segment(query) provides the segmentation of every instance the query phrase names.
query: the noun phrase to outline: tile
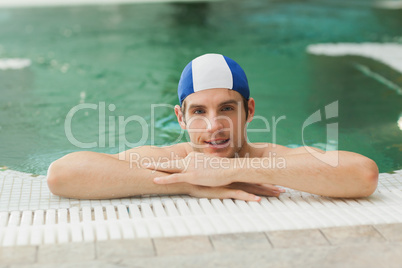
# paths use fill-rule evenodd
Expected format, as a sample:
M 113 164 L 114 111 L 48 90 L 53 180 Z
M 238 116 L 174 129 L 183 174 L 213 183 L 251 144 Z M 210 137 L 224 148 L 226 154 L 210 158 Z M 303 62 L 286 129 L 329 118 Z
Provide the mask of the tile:
M 402 259 L 402 253 L 401 255 L 402 249 L 402 242 L 391 242 L 386 244 L 390 247 L 388 248 L 390 248 L 388 252 L 390 255 L 391 256 L 387 256 L 387 263 L 391 264 L 392 263 L 398 264 L 399 266 L 400 267 L 401 267 Z
M 54 263 L 27 265 L 14 265 L 7 267 L 10 268 L 56 268 L 54 267 L 61 268 L 119 268 L 130 267 L 134 267 L 132 264 L 131 266 L 125 265 L 121 265 L 116 263 L 112 263 L 96 260 L 91 260 L 93 261 L 75 262 L 65 263 L 61 263 L 57 264 L 57 267 Z
M 402 243 L 402 223 L 396 223 L 394 224 L 388 224 L 374 225 L 373 227 L 378 231 L 389 241 L 401 241 Z
M 294 230 L 272 231 L 266 232 L 269 239 L 275 248 L 307 247 L 316 246 L 325 246 L 330 244 L 327 240 L 318 229 L 307 229 L 305 230 Z
M 67 243 L 63 244 L 41 245 L 38 249 L 38 256 L 37 254 L 38 263 L 58 263 L 79 262 L 93 260 L 95 259 L 95 248 L 94 243 Z
M 321 229 L 323 233 L 327 238 L 332 245 L 338 245 L 360 243 L 384 242 L 385 240 L 373 227 L 368 225 L 362 226 L 351 226 L 339 227 L 325 228 Z
M 400 267 L 401 260 L 400 251 L 393 251 L 390 245 L 386 243 L 370 243 L 366 244 L 352 244 L 333 247 L 333 249 L 326 256 L 322 263 L 313 266 L 314 267 L 323 267 L 322 264 L 325 263 L 325 267 L 337 267 L 341 268 L 348 267 L 362 267 L 367 268 L 374 267 L 372 268 L 385 267 Z
M 323 261 L 330 252 L 332 248 L 329 246 L 320 246 L 316 247 L 312 246 L 308 246 L 306 247 L 295 247 L 279 248 L 275 248 L 271 251 L 274 253 L 271 257 L 278 263 L 283 263 L 291 267 L 311 267 L 318 264 L 322 266 L 319 267 L 327 267 L 323 265 Z
M 160 256 L 153 258 L 139 258 L 135 260 L 135 268 L 136 267 L 140 268 L 157 267 L 170 267 L 174 268 L 179 267 L 204 268 L 226 267 L 235 268 L 253 268 L 268 267 L 268 265 L 277 268 L 288 268 L 293 267 L 285 263 L 279 259 L 275 259 L 273 254 L 269 254 L 268 251 L 236 251 L 234 252 L 213 252 L 200 254 Z M 119 264 L 129 265 L 134 263 L 129 261 L 123 261 Z
M 100 241 L 96 242 L 96 251 L 97 259 L 102 260 L 108 260 L 114 262 L 118 261 L 125 258 L 144 257 L 150 257 L 156 255 L 153 244 L 152 239 L 148 238 L 142 239 L 122 240 L 118 240 Z
M 261 233 L 239 233 L 227 234 L 211 235 L 210 238 L 212 243 L 215 251 L 225 252 L 223 251 L 247 250 L 255 250 L 268 249 L 272 248 L 272 247 L 264 233 L 260 232 Z
M 279 268 L 302 267 L 309 267 L 315 264 L 322 264 L 331 247 L 290 248 L 285 248 L 265 250 L 263 249 L 259 250 L 220 252 L 216 251 L 208 253 L 187 255 L 182 255 L 158 256 L 154 258 L 141 258 L 135 259 L 135 267 L 186 267 L 197 268 L 220 267 L 241 268 L 245 267 L 249 268 L 272 267 Z M 129 261 L 123 260 L 120 264 L 128 265 L 134 261 Z
M 209 252 L 213 252 L 213 248 L 208 236 L 186 236 L 184 237 L 176 237 L 158 238 L 154 238 L 153 240 L 156 250 L 157 256 L 170 255 L 184 255 Z
M 31 264 L 36 262 L 37 248 L 36 246 L 18 246 L 14 247 L 0 247 L 0 265 L 15 264 Z

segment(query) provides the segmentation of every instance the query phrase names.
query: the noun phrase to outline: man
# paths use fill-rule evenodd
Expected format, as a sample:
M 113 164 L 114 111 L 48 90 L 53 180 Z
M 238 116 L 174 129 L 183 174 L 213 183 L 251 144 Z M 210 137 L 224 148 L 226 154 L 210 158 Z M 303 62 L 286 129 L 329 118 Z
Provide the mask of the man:
M 375 162 L 359 154 L 343 151 L 332 151 L 326 152 L 310 147 L 301 147 L 293 149 L 274 144 L 264 143 L 247 143 L 246 126 L 253 118 L 255 110 L 255 100 L 249 96 L 249 89 L 246 75 L 240 66 L 230 58 L 217 54 L 205 54 L 191 61 L 184 69 L 179 82 L 178 91 L 181 106 L 175 105 L 175 113 L 180 126 L 189 132 L 190 142 L 177 144 L 166 147 L 142 146 L 114 155 L 91 152 L 77 152 L 67 155 L 51 164 L 48 174 L 48 184 L 51 191 L 57 195 L 74 198 L 92 199 L 117 198 L 148 194 L 188 194 L 195 197 L 218 198 L 231 198 L 249 201 L 260 201 L 260 195 L 277 196 L 284 191 L 281 186 L 324 196 L 352 198 L 369 196 L 376 190 L 378 178 L 378 169 Z M 273 157 L 279 160 L 275 166 L 269 160 Z

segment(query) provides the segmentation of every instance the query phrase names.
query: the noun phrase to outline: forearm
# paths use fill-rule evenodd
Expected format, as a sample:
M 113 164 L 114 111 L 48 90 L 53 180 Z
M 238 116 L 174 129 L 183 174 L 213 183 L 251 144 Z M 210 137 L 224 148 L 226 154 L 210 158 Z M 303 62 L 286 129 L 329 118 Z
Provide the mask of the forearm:
M 48 184 L 50 189 L 54 194 L 66 197 L 86 199 L 100 199 L 117 198 L 148 194 L 184 194 L 188 193 L 191 186 L 185 183 L 180 183 L 172 185 L 160 185 L 153 183 L 153 178 L 168 175 L 167 173 L 144 169 L 135 165 L 130 166 L 129 162 L 116 159 L 108 155 L 91 152 L 77 152 L 66 156 L 56 161 L 49 167 L 48 176 Z
M 254 159 L 254 164 L 248 162 L 247 168 L 237 168 L 232 171 L 235 175 L 235 180 L 240 180 L 244 181 L 244 175 L 253 183 L 269 183 L 315 194 L 333 197 L 360 197 L 370 195 L 376 188 L 378 176 L 378 169 L 376 165 L 372 160 L 360 155 L 348 152 L 338 151 L 324 153 L 320 155 L 320 160 L 311 154 L 303 154 L 283 156 L 281 160 L 281 165 L 274 165 L 271 158 L 271 166 L 264 165 L 263 158 L 259 159 L 260 163 Z M 335 166 L 327 165 L 328 161 L 334 163 L 335 157 L 338 157 L 338 164 Z M 252 161 L 252 158 L 247 161 Z

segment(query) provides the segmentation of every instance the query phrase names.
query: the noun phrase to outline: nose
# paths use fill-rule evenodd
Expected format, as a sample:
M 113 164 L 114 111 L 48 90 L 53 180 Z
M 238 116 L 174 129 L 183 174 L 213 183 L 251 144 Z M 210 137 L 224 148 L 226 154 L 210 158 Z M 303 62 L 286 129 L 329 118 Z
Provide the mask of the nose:
M 207 130 L 209 131 L 207 132 L 213 133 L 217 132 L 223 128 L 224 127 L 222 121 L 223 120 L 216 116 L 212 116 L 214 117 L 209 118 L 209 122 Z

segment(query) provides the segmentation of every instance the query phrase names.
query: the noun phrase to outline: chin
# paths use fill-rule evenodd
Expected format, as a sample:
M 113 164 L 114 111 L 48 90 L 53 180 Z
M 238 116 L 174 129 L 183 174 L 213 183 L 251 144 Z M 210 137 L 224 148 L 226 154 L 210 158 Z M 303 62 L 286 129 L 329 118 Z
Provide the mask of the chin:
M 233 158 L 235 154 L 234 153 L 234 152 L 227 150 L 223 151 L 205 151 L 204 153 L 207 155 L 216 156 L 218 157 Z

